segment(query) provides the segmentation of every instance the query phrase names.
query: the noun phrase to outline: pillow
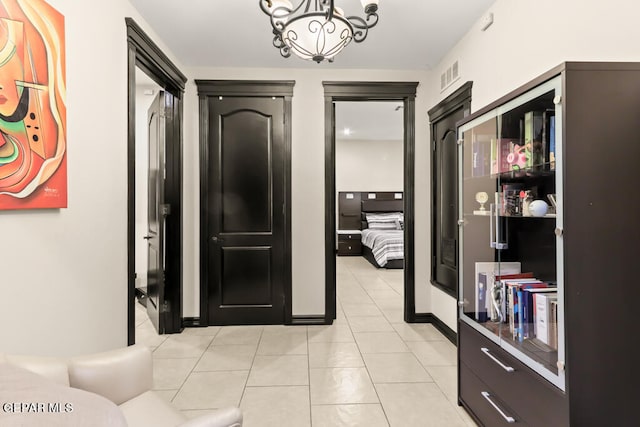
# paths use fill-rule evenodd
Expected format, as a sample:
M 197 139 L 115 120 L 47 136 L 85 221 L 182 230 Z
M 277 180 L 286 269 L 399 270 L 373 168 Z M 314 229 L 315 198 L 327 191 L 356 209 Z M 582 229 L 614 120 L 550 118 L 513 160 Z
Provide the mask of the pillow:
M 391 213 L 367 213 L 365 214 L 369 229 L 390 230 L 403 230 L 403 212 L 393 212 Z

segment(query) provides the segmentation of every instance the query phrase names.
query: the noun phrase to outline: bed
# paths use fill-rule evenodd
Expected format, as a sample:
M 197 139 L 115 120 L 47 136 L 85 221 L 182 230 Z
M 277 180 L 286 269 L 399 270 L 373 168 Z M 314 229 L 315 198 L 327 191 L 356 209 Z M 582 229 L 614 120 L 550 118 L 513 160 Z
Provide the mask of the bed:
M 373 265 L 378 268 L 399 269 L 404 268 L 404 230 L 403 199 L 388 200 L 376 198 L 372 200 L 362 200 L 361 214 L 362 246 L 363 256 Z M 392 193 L 396 198 L 399 193 Z

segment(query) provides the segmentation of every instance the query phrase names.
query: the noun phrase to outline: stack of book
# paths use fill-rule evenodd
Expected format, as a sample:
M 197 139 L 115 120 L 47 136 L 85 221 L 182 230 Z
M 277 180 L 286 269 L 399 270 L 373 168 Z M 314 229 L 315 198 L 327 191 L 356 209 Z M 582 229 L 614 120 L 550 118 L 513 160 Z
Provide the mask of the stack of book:
M 532 272 L 521 272 L 521 266 L 519 262 L 475 262 L 476 285 L 475 320 L 480 323 L 493 322 L 501 322 L 509 325 L 509 330 L 514 340 L 521 342 L 527 339 L 535 339 L 557 350 L 557 288 L 554 284 L 537 279 Z
M 504 311 L 503 316 L 504 321 L 509 324 L 509 329 L 515 341 L 521 342 L 527 339 L 536 338 L 552 348 L 557 348 L 557 305 L 553 308 L 550 303 L 557 300 L 557 288 L 552 284 L 535 279 L 532 273 L 529 278 L 511 278 L 501 279 L 500 284 L 505 294 L 503 307 Z

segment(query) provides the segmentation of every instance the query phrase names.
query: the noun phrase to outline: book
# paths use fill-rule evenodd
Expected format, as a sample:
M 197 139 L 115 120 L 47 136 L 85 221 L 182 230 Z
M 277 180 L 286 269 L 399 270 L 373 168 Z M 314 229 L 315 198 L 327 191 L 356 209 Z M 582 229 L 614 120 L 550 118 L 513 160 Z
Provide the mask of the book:
M 497 274 L 516 273 L 520 273 L 520 262 L 506 262 L 502 263 L 494 262 L 475 262 L 475 273 L 474 277 L 475 283 L 475 318 L 478 322 L 480 318 L 487 319 L 487 306 L 486 302 L 488 285 L 493 284 L 495 275 Z M 480 280 L 480 274 L 484 272 L 487 276 L 481 284 Z
M 545 118 L 543 112 L 537 111 L 531 111 L 525 114 L 525 145 L 529 144 L 531 151 L 531 166 L 541 166 L 545 161 L 545 154 L 546 152 L 544 138 L 544 120 Z M 527 123 L 529 123 L 529 129 L 527 129 Z
M 488 319 L 486 304 L 487 289 L 488 285 L 487 272 L 480 272 L 478 275 L 478 281 L 477 283 L 478 295 L 476 313 L 476 321 L 480 323 L 485 323 Z
M 492 295 L 496 274 L 509 274 L 520 273 L 520 262 L 505 262 L 501 263 L 495 262 L 476 262 L 475 265 L 475 319 L 485 319 L 484 321 L 489 318 L 487 307 L 487 292 Z M 486 276 L 481 283 L 480 273 L 485 273 Z
M 540 293 L 535 296 L 536 312 L 535 317 L 536 325 L 535 329 L 536 331 L 535 335 L 537 339 L 546 344 L 551 346 L 551 331 L 550 324 L 554 320 L 551 316 L 551 302 L 557 299 L 557 293 Z
M 515 339 L 521 343 L 524 339 L 524 328 L 525 318 L 524 314 L 525 310 L 524 303 L 524 292 L 522 288 L 517 288 L 516 295 L 518 300 L 514 304 L 517 310 L 517 322 L 515 326 L 515 332 L 514 330 Z
M 504 308 L 504 302 L 505 294 L 502 281 L 508 279 L 516 279 L 533 278 L 533 273 L 531 272 L 504 274 L 504 272 L 501 273 L 490 278 L 490 284 L 487 290 L 487 311 L 489 318 L 493 321 L 499 321 L 505 319 Z
M 501 318 L 503 323 L 510 323 L 513 319 L 513 295 L 511 294 L 512 288 L 515 283 L 538 283 L 539 281 L 535 278 L 534 278 L 532 273 L 526 273 L 528 277 L 510 279 L 512 278 L 505 279 L 501 279 L 495 283 L 500 287 L 502 292 L 501 311 L 502 315 Z M 508 287 L 508 283 L 512 283 L 512 287 Z
M 509 327 L 510 331 L 513 335 L 514 339 L 520 340 L 524 338 L 524 323 L 523 302 L 522 290 L 529 288 L 534 288 L 547 287 L 547 284 L 536 279 L 510 279 L 505 281 L 505 284 L 507 292 L 507 316 L 509 320 Z
M 523 298 L 523 314 L 524 318 L 523 331 L 524 338 L 535 338 L 535 323 L 536 312 L 534 299 L 535 299 L 537 293 L 557 292 L 557 288 L 547 284 L 547 287 L 535 288 L 528 288 L 524 289 Z
M 543 112 L 543 132 L 542 137 L 544 154 L 544 163 L 551 163 L 551 141 L 553 138 L 554 152 L 555 150 L 555 125 L 552 133 L 551 122 L 554 121 L 555 123 L 555 109 L 548 109 Z
M 549 331 L 549 346 L 557 350 L 558 346 L 558 304 L 557 299 L 550 301 Z

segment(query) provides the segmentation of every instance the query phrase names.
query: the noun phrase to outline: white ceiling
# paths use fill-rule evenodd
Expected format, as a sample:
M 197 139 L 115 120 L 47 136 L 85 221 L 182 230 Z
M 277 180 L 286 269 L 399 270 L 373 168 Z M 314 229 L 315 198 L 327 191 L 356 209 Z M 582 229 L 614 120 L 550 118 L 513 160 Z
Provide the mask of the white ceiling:
M 272 32 L 268 17 L 261 11 L 258 0 L 129 0 L 184 66 L 301 68 L 310 67 L 391 69 L 429 69 L 438 64 L 441 59 L 488 9 L 495 0 L 380 0 L 379 24 L 369 31 L 367 39 L 360 44 L 352 43 L 337 56 L 333 64 L 326 63 L 318 64 L 292 57 L 287 59 L 281 57 L 278 50 L 272 46 Z M 362 7 L 359 0 L 336 0 L 336 6 L 343 8 L 347 15 L 363 16 Z M 291 0 L 295 6 L 301 0 Z
M 365 101 L 367 102 L 336 102 L 336 123 L 335 127 L 337 140 L 373 140 L 398 141 L 403 139 L 403 111 L 401 102 Z M 348 134 L 344 130 L 349 129 Z

